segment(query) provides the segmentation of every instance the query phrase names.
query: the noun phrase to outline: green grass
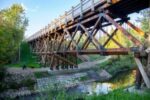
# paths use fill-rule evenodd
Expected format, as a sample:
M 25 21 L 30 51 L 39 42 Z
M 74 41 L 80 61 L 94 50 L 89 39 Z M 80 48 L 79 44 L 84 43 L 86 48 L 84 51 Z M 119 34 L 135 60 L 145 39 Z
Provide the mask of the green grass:
M 55 98 L 55 100 L 150 100 L 150 93 L 146 92 L 142 94 L 132 93 L 127 92 L 122 89 L 118 89 L 116 90 L 115 90 L 107 94 L 101 94 L 97 95 L 95 94 L 91 95 L 79 94 L 73 93 L 75 94 L 68 94 L 64 91 L 51 91 L 47 92 L 47 94 L 45 95 L 40 94 L 42 95 L 38 96 L 36 100 L 51 100 Z
M 121 90 L 115 90 L 105 95 L 97 95 L 87 96 L 85 100 L 150 100 L 150 93 L 139 94 L 135 93 L 131 93 Z
M 108 71 L 111 75 L 114 75 L 120 71 L 133 69 L 134 67 L 135 69 L 136 65 L 132 55 L 129 55 L 125 56 L 120 56 L 118 57 L 116 56 L 103 63 L 99 64 L 100 68 L 100 69 L 104 69 Z
M 22 67 L 25 65 L 29 68 L 40 68 L 41 67 L 40 64 L 39 64 L 35 62 L 17 62 L 19 63 L 11 64 L 10 64 L 6 66 L 13 67 L 19 67 L 17 68 Z
M 43 71 L 45 72 L 34 72 L 34 76 L 37 78 L 40 78 L 52 76 L 46 71 L 47 72 Z
M 83 61 L 82 60 L 78 58 L 77 60 L 77 64 L 83 63 Z
M 23 42 L 20 47 L 20 60 L 16 63 L 10 64 L 6 66 L 15 67 L 21 67 L 25 65 L 27 66 L 25 67 L 34 68 L 39 68 L 41 66 L 38 62 L 38 59 L 36 55 L 31 52 L 33 51 L 31 51 L 28 43 L 24 42 Z
M 105 58 L 105 56 L 95 55 L 88 55 L 90 59 L 90 61 L 101 60 Z
M 109 79 L 109 83 L 113 84 L 112 85 L 111 88 L 114 89 L 123 88 L 128 87 L 134 85 L 135 81 L 135 70 L 130 70 L 132 71 L 128 71 L 119 73 L 119 75 L 114 76 L 110 81 Z

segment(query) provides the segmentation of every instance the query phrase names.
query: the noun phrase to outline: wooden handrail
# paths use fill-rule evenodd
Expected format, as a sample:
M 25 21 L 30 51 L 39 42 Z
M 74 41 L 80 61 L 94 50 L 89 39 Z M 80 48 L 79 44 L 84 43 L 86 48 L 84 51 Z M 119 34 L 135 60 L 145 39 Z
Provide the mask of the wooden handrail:
M 90 9 L 94 10 L 94 6 L 95 6 L 100 3 L 108 0 L 81 0 L 81 1 L 78 5 L 74 6 L 71 10 L 67 11 L 64 15 L 58 18 L 57 21 L 56 20 L 54 24 L 52 20 L 51 23 L 46 26 L 46 28 L 47 26 L 49 31 L 50 31 L 54 29 L 56 29 L 56 27 L 60 27 L 61 25 L 66 24 L 66 20 L 67 22 L 72 20 L 78 16 L 81 16 L 81 12 L 83 14 L 85 12 Z M 42 32 L 44 31 L 39 31 L 29 37 L 27 40 L 28 41 L 30 41 L 39 37 L 44 34 L 47 34 Z M 69 17 L 72 16 L 72 19 Z M 42 29 L 45 30 L 45 28 Z

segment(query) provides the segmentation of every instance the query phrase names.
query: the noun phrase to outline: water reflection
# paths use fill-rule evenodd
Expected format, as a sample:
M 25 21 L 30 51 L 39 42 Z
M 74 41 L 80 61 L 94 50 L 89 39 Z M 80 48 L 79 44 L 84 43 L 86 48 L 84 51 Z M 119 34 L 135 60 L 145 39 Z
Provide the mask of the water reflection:
M 82 84 L 73 88 L 71 88 L 72 93 L 73 92 L 80 93 L 84 93 L 89 95 L 94 94 L 106 94 L 113 89 L 111 89 L 112 84 L 110 83 L 90 83 L 88 84 Z
M 69 93 L 73 93 L 75 92 L 80 94 L 82 93 L 90 95 L 93 94 L 106 94 L 110 91 L 114 89 L 120 88 L 123 87 L 132 86 L 130 85 L 134 84 L 135 78 L 135 70 L 131 70 L 133 71 L 129 71 L 124 73 L 119 74 L 118 76 L 114 78 L 110 81 L 106 83 L 93 82 L 91 83 L 81 84 L 75 87 L 73 87 L 69 89 Z

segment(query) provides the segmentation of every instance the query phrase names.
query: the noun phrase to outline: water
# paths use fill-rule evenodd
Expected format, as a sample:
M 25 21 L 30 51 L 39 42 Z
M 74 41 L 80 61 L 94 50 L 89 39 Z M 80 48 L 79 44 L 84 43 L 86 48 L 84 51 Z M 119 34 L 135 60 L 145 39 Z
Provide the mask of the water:
M 74 93 L 81 94 L 85 94 L 90 95 L 95 94 L 99 95 L 97 94 L 106 94 L 113 90 L 114 89 L 122 87 L 125 87 L 133 84 L 135 80 L 134 81 L 135 77 L 135 70 L 127 72 L 126 72 L 118 75 L 117 77 L 112 80 L 108 82 L 101 83 L 99 82 L 95 82 L 80 84 L 76 86 L 72 87 L 68 89 L 67 88 L 67 93 L 69 94 L 73 94 L 74 96 Z M 39 92 L 38 94 L 30 95 L 23 97 L 20 99 L 18 100 L 33 100 L 41 95 L 40 94 Z M 47 94 L 47 93 L 45 93 L 44 95 L 46 98 Z
M 75 87 L 69 89 L 68 92 L 70 93 L 74 93 L 75 92 L 80 94 L 81 93 L 90 95 L 95 94 L 106 94 L 113 89 L 111 89 L 112 84 L 110 83 L 97 83 L 93 82 L 95 83 L 81 84 Z
M 105 83 L 104 81 L 104 83 L 96 82 L 89 83 L 85 84 L 81 84 L 75 87 L 69 89 L 69 93 L 74 93 L 74 92 L 78 93 L 82 93 L 90 95 L 95 94 L 106 94 L 114 89 L 120 88 L 123 87 L 132 86 L 130 85 L 134 84 L 135 78 L 135 70 L 131 71 L 129 71 L 124 73 L 118 74 L 120 75 L 116 77 L 110 81 Z

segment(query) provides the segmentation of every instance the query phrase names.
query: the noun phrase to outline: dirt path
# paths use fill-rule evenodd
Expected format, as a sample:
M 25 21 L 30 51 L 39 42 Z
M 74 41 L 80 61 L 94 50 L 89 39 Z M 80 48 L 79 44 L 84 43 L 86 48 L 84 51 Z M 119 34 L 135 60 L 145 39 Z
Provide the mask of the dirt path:
M 90 61 L 82 63 L 78 65 L 79 69 L 85 69 L 93 67 L 98 67 L 96 65 L 104 62 L 111 58 L 111 56 L 110 56 L 106 57 L 106 58 L 102 60 L 92 61 L 93 62 Z
M 15 67 L 11 68 L 8 68 L 7 71 L 11 73 L 25 73 L 29 74 L 27 73 L 40 72 L 49 71 L 53 73 L 57 73 L 58 71 L 58 73 L 65 72 L 74 72 L 82 70 L 86 70 L 86 69 L 98 67 L 97 65 L 96 67 L 96 65 L 104 62 L 111 58 L 109 55 L 107 58 L 106 56 L 106 58 L 102 60 L 92 61 L 93 62 L 90 61 L 79 64 L 77 69 L 73 69 L 72 71 L 72 69 L 64 70 L 54 70 L 52 71 L 48 68 L 50 67 L 42 68 L 32 68 L 34 69 L 30 68 L 27 68 L 23 70 L 22 68 L 13 68 Z

